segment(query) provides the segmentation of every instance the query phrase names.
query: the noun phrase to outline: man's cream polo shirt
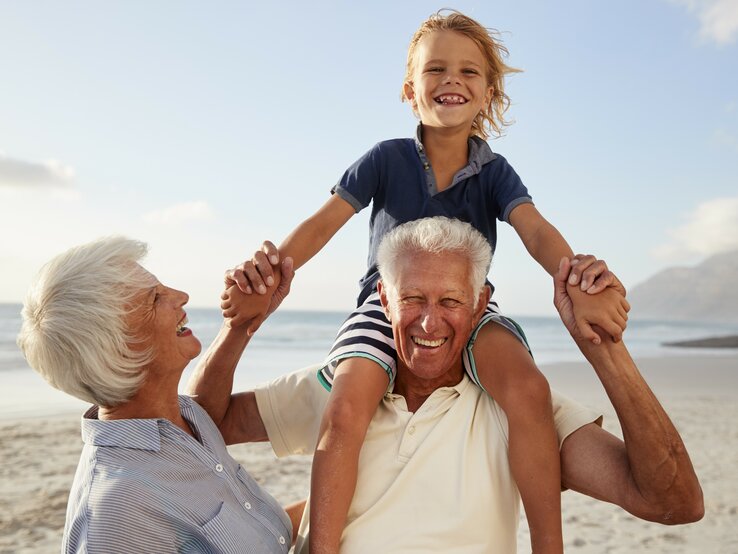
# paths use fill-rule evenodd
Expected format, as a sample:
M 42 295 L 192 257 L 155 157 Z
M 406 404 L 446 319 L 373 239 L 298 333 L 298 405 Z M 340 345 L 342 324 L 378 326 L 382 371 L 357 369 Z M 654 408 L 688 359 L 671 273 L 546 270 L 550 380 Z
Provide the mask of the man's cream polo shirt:
M 507 420 L 501 408 L 465 375 L 459 385 L 437 389 L 415 413 L 408 412 L 404 397 L 392 393 L 385 396 L 370 425 L 360 455 L 357 485 L 341 543 L 341 553 L 515 553 L 519 513 L 519 494 L 508 463 Z M 276 456 L 313 453 L 322 413 L 328 395 L 316 378 L 316 368 L 309 368 L 279 378 L 256 390 L 256 401 Z M 553 399 L 555 421 L 560 445 L 567 436 L 582 426 L 599 420 L 597 414 L 554 392 Z M 296 553 L 307 553 L 309 512 L 307 507 L 299 531 Z

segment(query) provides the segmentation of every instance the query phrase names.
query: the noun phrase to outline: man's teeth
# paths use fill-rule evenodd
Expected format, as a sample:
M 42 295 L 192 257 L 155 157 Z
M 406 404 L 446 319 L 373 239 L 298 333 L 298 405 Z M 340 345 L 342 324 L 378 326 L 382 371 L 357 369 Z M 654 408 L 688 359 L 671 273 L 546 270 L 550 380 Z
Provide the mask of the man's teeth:
M 446 340 L 446 338 L 439 339 L 435 340 L 430 340 L 422 339 L 418 337 L 413 337 L 413 341 L 417 344 L 422 346 L 431 347 L 438 347 L 442 345 Z
M 188 320 L 186 316 L 178 323 L 176 331 L 177 335 L 179 335 L 186 330 L 187 330 L 186 324 L 188 323 Z
M 443 104 L 464 104 L 468 101 L 464 97 L 457 95 L 443 95 L 436 98 L 436 102 Z

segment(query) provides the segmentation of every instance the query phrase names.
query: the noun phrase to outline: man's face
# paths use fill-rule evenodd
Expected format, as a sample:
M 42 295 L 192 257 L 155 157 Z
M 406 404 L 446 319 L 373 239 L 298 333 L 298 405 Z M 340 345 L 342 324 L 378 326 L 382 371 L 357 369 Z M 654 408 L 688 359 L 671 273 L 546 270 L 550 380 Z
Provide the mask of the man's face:
M 398 358 L 398 372 L 407 371 L 416 379 L 435 382 L 436 386 L 452 385 L 458 383 L 462 376 L 461 352 L 485 308 L 488 295 L 487 286 L 479 295 L 475 295 L 470 282 L 469 263 L 465 255 L 450 251 L 439 254 L 417 253 L 406 256 L 397 262 L 396 282 L 391 286 L 379 285 L 380 298 L 392 325 Z

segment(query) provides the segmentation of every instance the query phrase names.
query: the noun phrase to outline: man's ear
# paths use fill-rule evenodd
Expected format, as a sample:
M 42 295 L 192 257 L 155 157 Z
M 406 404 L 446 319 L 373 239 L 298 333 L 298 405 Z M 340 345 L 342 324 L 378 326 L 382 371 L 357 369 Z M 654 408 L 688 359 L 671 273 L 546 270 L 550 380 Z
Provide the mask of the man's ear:
M 383 283 L 381 279 L 377 283 L 377 289 L 382 307 L 386 317 L 390 322 L 390 316 L 389 305 L 387 297 L 387 290 Z
M 478 322 L 481 317 L 482 317 L 491 297 L 491 290 L 489 285 L 485 284 L 478 296 L 477 305 L 475 309 L 475 321 Z

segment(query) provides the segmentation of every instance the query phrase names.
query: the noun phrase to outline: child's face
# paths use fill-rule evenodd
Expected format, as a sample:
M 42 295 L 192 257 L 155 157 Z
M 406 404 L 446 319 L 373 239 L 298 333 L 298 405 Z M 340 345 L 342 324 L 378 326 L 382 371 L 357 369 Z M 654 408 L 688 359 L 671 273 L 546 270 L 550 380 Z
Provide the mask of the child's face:
M 487 64 L 482 52 L 475 42 L 463 34 L 453 31 L 434 31 L 421 39 L 415 52 L 413 81 L 405 83 L 405 94 L 424 125 L 428 127 L 455 128 L 465 128 L 469 133 L 475 117 L 486 106 L 493 91 L 486 78 Z

